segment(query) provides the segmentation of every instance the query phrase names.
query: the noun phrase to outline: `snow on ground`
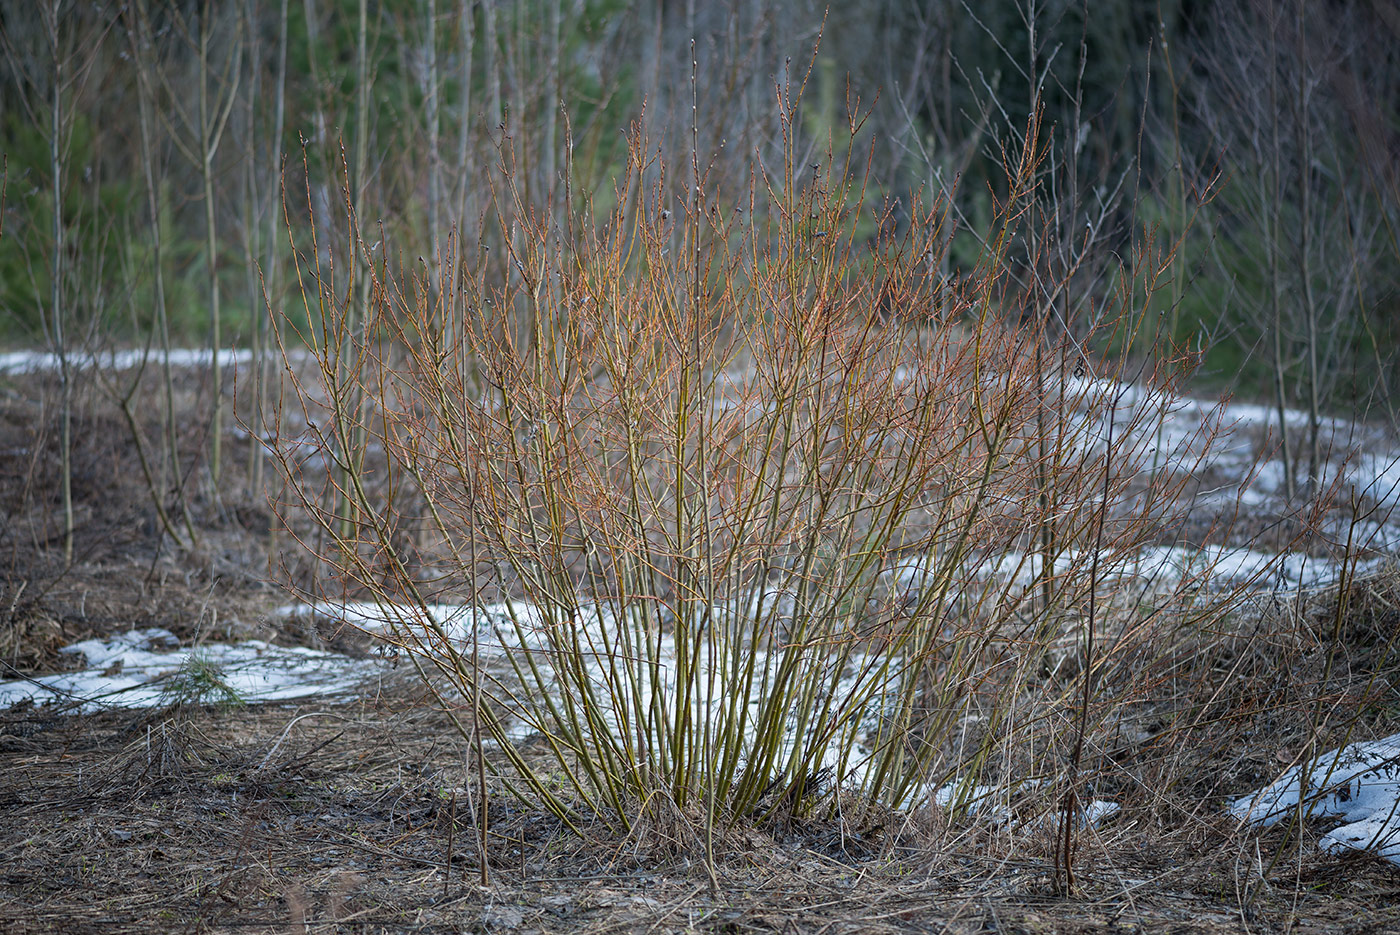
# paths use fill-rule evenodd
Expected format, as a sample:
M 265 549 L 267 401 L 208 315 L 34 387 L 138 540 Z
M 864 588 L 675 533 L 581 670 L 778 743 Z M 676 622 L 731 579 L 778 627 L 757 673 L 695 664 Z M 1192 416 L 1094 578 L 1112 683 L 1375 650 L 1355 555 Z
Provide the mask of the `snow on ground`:
M 375 661 L 357 661 L 340 654 L 297 647 L 277 647 L 261 641 L 247 641 L 236 644 L 206 643 L 192 649 L 179 647 L 178 639 L 166 629 L 155 628 L 129 631 L 106 640 L 92 639 L 73 644 L 60 651 L 85 660 L 85 668 L 36 678 L 0 683 L 0 709 L 28 700 L 40 705 L 73 703 L 72 713 L 91 713 L 109 708 L 149 708 L 183 702 L 204 704 L 269 702 L 347 692 L 373 674 Z
M 379 673 L 382 662 L 309 649 L 277 647 L 260 641 L 181 648 L 168 630 L 147 629 L 74 644 L 63 651 L 84 660 L 85 669 L 0 683 L 0 709 L 23 702 L 70 704 L 67 710 L 89 712 L 111 707 L 149 707 L 177 703 L 266 702 L 347 692 Z M 1147 469 L 1212 470 L 1232 480 L 1219 493 L 1201 498 L 1229 510 L 1265 510 L 1278 503 L 1285 479 L 1281 461 L 1258 459 L 1262 436 L 1280 420 L 1276 409 L 1248 404 L 1217 404 L 1105 380 L 1067 381 L 1066 408 L 1083 414 L 1091 399 L 1112 399 L 1103 418 L 1071 427 L 1074 445 L 1087 452 L 1131 428 L 1133 457 Z M 1370 849 L 1400 864 L 1400 734 L 1384 740 L 1352 745 L 1319 758 L 1307 771 L 1307 802 L 1312 814 L 1346 819 L 1322 839 L 1326 849 Z M 538 609 L 525 604 L 384 609 L 372 604 L 345 603 L 284 607 L 279 614 L 339 620 L 362 629 L 428 628 L 461 647 L 470 645 L 497 662 L 521 651 L 537 653 L 545 648 L 545 623 Z M 1400 503 L 1400 452 L 1392 438 L 1372 428 L 1328 418 L 1323 423 L 1329 478 L 1344 470 L 1342 491 L 1363 499 L 1369 512 L 1358 520 L 1333 514 L 1322 523 L 1333 539 L 1376 550 L 1400 549 L 1400 517 L 1390 515 Z M 1294 590 L 1329 584 L 1341 573 L 1337 562 L 1295 554 L 1273 555 L 1241 547 L 1186 548 L 1161 546 L 1112 562 L 1109 573 L 1168 585 L 1193 576 L 1207 586 L 1248 582 L 1265 591 Z M 676 694 L 665 673 L 657 686 L 642 685 L 610 696 L 606 687 L 620 685 L 615 670 L 622 628 L 601 608 L 579 625 L 586 678 L 612 699 L 613 709 L 601 712 L 608 729 L 616 730 L 629 711 L 651 710 L 652 697 L 628 697 L 628 692 Z M 1230 806 L 1245 821 L 1267 825 L 1287 815 L 1299 802 L 1301 766 L 1266 788 Z M 943 805 L 958 802 L 1004 815 L 1006 791 L 955 783 L 914 793 Z M 820 766 L 845 767 L 847 782 L 857 781 L 869 754 L 863 743 L 879 714 L 872 702 L 870 724 L 851 727 L 845 756 L 834 747 Z M 69 366 L 117 369 L 164 365 L 164 353 L 132 351 L 68 355 Z M 964 573 L 1018 580 L 1037 569 L 1017 553 L 969 557 Z M 58 369 L 57 356 L 38 352 L 0 353 L 0 374 L 25 374 Z M 827 671 L 824 682 L 835 696 L 847 697 L 870 689 L 859 659 L 851 659 L 845 672 Z M 930 560 L 915 558 L 887 570 L 897 590 L 918 587 L 935 571 Z M 172 367 L 205 367 L 213 359 L 209 350 L 173 350 L 168 357 Z M 720 700 L 712 689 L 693 696 L 695 723 L 709 723 Z M 1086 806 L 1084 818 L 1092 824 L 1117 813 L 1116 803 L 1096 801 Z M 510 736 L 521 740 L 540 728 L 521 710 Z M 220 351 L 223 366 L 243 365 L 253 360 L 249 351 Z M 1291 432 L 1307 429 L 1307 414 L 1288 410 L 1283 418 Z M 759 678 L 776 665 L 777 655 L 754 650 Z M 660 672 L 674 673 L 675 647 L 659 647 Z M 732 381 L 722 384 L 720 407 L 744 396 Z M 1384 560 L 1372 557 L 1354 564 L 1357 573 L 1375 571 Z M 785 753 L 798 742 L 791 722 L 784 740 Z M 748 607 L 716 608 L 715 614 L 750 612 Z M 546 689 L 555 685 L 546 665 Z
M 130 370 L 144 365 L 152 368 L 164 366 L 166 353 L 157 349 L 128 349 L 93 353 L 73 352 L 66 355 L 69 368 L 89 369 L 95 367 L 113 371 Z M 58 354 L 39 351 L 18 351 L 0 354 L 0 374 L 16 375 L 59 371 L 61 363 Z M 208 348 L 202 349 L 170 349 L 169 363 L 173 367 L 187 369 L 208 367 L 214 357 Z M 247 350 L 221 349 L 219 353 L 220 365 L 226 367 L 246 364 L 252 361 L 252 352 Z
M 1351 475 L 1352 482 L 1360 494 L 1386 507 L 1393 508 L 1400 504 L 1400 457 L 1391 451 L 1380 454 L 1366 454 L 1357 460 L 1353 467 Z
M 638 719 L 660 710 L 664 719 L 674 719 L 679 665 L 673 636 L 648 637 L 654 647 L 644 659 L 624 657 L 624 651 L 635 652 L 640 632 L 632 634 L 631 650 L 624 650 L 626 629 L 606 607 L 583 607 L 569 630 L 579 649 L 567 661 L 579 666 L 593 693 L 586 709 L 615 738 L 636 732 Z M 290 605 L 279 610 L 282 615 L 351 624 L 364 629 L 394 629 L 422 634 L 432 626 L 467 652 L 475 645 L 484 669 L 494 665 L 490 657 L 534 653 L 532 667 L 558 698 L 558 675 L 550 670 L 546 615 L 527 602 L 470 607 L 436 604 L 418 608 L 358 602 L 324 602 L 313 605 Z M 877 762 L 872 749 L 882 725 L 884 689 L 893 687 L 889 678 L 875 673 L 881 660 L 864 654 L 852 653 L 837 672 L 839 653 L 808 653 L 803 664 L 821 667 L 822 696 L 837 699 L 838 715 L 849 727 L 838 728 L 835 741 L 824 746 L 820 761 L 804 763 L 807 772 L 828 771 L 843 787 L 860 789 L 873 779 Z M 756 745 L 764 698 L 761 687 L 774 683 L 786 654 L 752 647 L 753 679 L 748 689 L 727 648 L 714 649 L 703 638 L 698 646 L 696 690 L 690 694 L 690 724 L 715 725 L 723 722 L 734 692 L 747 699 L 744 746 Z M 1013 821 L 1012 799 L 1017 792 L 1036 787 L 1037 782 L 1022 783 L 1022 789 L 1000 785 L 970 785 L 956 779 L 942 786 L 915 786 L 906 792 L 900 807 L 913 808 L 930 801 L 943 808 L 960 807 L 1000 823 Z M 786 716 L 776 764 L 785 764 L 815 728 L 793 711 Z M 514 709 L 508 737 L 518 743 L 554 725 L 533 722 L 541 706 Z M 1095 826 L 1119 814 L 1118 803 L 1098 799 L 1085 803 L 1079 821 Z M 756 601 L 722 609 L 719 613 L 753 613 Z M 775 602 L 781 617 L 783 594 L 769 592 L 762 602 Z
M 1213 468 L 1224 475 L 1240 478 L 1240 506 L 1275 505 L 1286 484 L 1282 460 L 1258 457 L 1279 439 L 1280 411 L 1274 407 L 1231 401 L 1213 402 L 1108 380 L 1079 378 L 1066 381 L 1065 402 L 1081 412 L 1092 403 L 1101 407 L 1098 424 L 1084 428 L 1076 442 L 1083 451 L 1093 450 L 1107 439 L 1110 417 L 1116 434 L 1131 429 L 1137 435 L 1129 449 L 1146 468 L 1197 471 Z M 1324 484 L 1338 479 L 1343 499 L 1352 490 L 1388 513 L 1400 505 L 1400 454 L 1393 433 L 1359 422 L 1324 416 L 1318 422 Z M 1310 416 L 1301 410 L 1285 409 L 1282 416 L 1293 444 L 1298 445 L 1310 429 Z M 1295 463 L 1294 473 L 1300 480 L 1308 466 Z
M 76 643 L 63 651 L 86 660 L 83 670 L 0 684 L 0 708 L 22 702 L 71 704 L 74 712 L 90 713 L 112 707 L 157 707 L 179 702 L 208 704 L 282 701 L 314 695 L 347 693 L 379 673 L 383 662 L 302 648 L 280 648 L 254 640 L 234 645 L 207 643 L 194 650 L 181 649 L 170 631 L 154 628 Z M 558 675 L 549 669 L 545 617 L 538 608 L 522 602 L 471 607 L 437 604 L 421 608 L 348 602 L 284 606 L 278 615 L 351 624 L 362 629 L 424 632 L 433 626 L 465 653 L 475 644 L 485 667 L 501 672 L 501 661 L 510 654 L 531 653 L 547 687 L 560 691 Z M 599 703 L 592 708 L 608 731 L 618 735 L 628 719 L 662 701 L 666 718 L 674 715 L 677 663 L 675 647 L 668 637 L 658 644 L 653 672 L 658 680 L 617 678 L 618 644 L 624 630 L 605 609 L 585 611 L 575 631 L 583 648 L 578 659 Z M 856 655 L 840 673 L 829 667 L 822 677 L 832 698 L 867 698 L 866 717 L 845 734 L 846 742 L 828 744 L 820 762 L 806 764 L 809 771 L 828 769 L 846 786 L 861 787 L 874 764 L 869 746 L 878 731 L 880 712 L 870 658 Z M 1009 788 L 971 786 L 955 781 L 943 786 L 910 789 L 905 803 L 911 807 L 929 800 L 945 808 L 957 805 L 1000 821 L 1011 821 Z M 728 702 L 728 693 L 715 685 L 728 679 L 701 648 L 699 684 L 712 686 L 691 696 L 692 724 L 718 724 Z M 534 722 L 534 706 L 509 711 L 508 738 L 518 743 L 551 726 Z M 792 715 L 785 724 L 778 763 L 784 763 L 806 734 L 801 723 Z M 780 654 L 753 650 L 759 684 L 771 684 L 782 661 Z M 1118 804 L 1097 799 L 1087 805 L 1080 820 L 1094 825 L 1117 814 Z M 752 744 L 761 712 L 762 691 L 753 689 L 747 712 L 747 740 Z
M 1241 584 L 1253 584 L 1257 589 L 1278 592 L 1289 592 L 1332 584 L 1338 579 L 1341 569 L 1336 561 L 1295 553 L 1277 555 L 1239 547 L 1208 547 L 1197 549 L 1171 546 L 1150 548 L 1143 551 L 1136 569 L 1138 575 L 1172 583 L 1185 578 L 1198 579 L 1204 587 L 1231 587 Z M 1350 573 L 1363 575 L 1376 572 L 1386 565 L 1390 559 L 1377 557 L 1354 562 Z
M 1370 851 L 1400 865 L 1400 733 L 1379 740 L 1357 743 L 1332 751 L 1287 771 L 1276 782 L 1230 804 L 1229 811 L 1241 820 L 1254 825 L 1269 826 L 1298 813 L 1300 801 L 1305 819 L 1341 819 L 1341 823 L 1321 837 L 1319 847 L 1333 855 L 1350 850 Z
M 1105 556 L 1099 569 L 1100 582 L 1135 583 L 1146 590 L 1172 588 L 1187 579 L 1205 589 L 1221 590 L 1243 586 L 1263 592 L 1292 592 L 1335 584 L 1343 570 L 1337 561 L 1298 553 L 1272 554 L 1243 547 L 1211 546 L 1196 548 L 1177 546 L 1153 546 L 1136 553 Z M 1040 574 L 1039 557 L 1010 549 L 990 557 L 972 558 L 953 573 L 956 581 L 993 577 L 1010 586 L 1029 587 Z M 895 593 L 917 595 L 922 588 L 939 584 L 944 567 L 923 557 L 902 560 L 883 571 Z M 1089 566 L 1089 554 L 1069 549 L 1055 556 L 1052 572 L 1058 576 Z M 1384 556 L 1353 561 L 1348 570 L 1353 576 L 1376 573 L 1392 560 Z M 1376 535 L 1369 542 L 1357 544 L 1375 548 Z
M 544 611 L 528 602 L 517 601 L 476 607 L 434 604 L 420 608 L 359 602 L 330 602 L 282 607 L 277 614 L 291 618 L 316 619 L 370 631 L 396 630 L 410 635 L 410 642 L 441 650 L 441 637 L 446 637 L 462 653 L 479 652 L 485 668 L 502 671 L 500 662 L 530 654 L 529 679 L 537 678 L 556 696 L 564 689 L 562 677 L 550 667 L 550 658 L 568 641 L 566 652 L 583 667 L 568 679 L 585 678 L 597 703 L 590 707 L 613 736 L 621 736 L 641 713 L 662 710 L 673 719 L 679 666 L 673 636 L 667 632 L 658 638 L 647 632 L 641 621 L 622 621 L 610 607 L 584 604 L 565 630 L 550 627 Z M 822 675 L 834 698 L 845 698 L 869 690 L 870 659 L 853 655 L 843 673 L 829 669 Z M 726 652 L 712 659 L 712 641 L 703 638 L 695 649 L 701 685 L 713 685 L 732 676 Z M 692 724 L 717 723 L 728 700 L 726 693 L 712 689 L 696 691 L 690 698 Z M 517 742 L 552 726 L 533 722 L 535 706 L 516 707 L 509 737 Z M 773 683 L 783 657 L 754 648 L 754 680 L 759 683 Z M 771 592 L 765 599 L 771 620 L 781 621 L 783 595 Z M 782 750 L 785 759 L 800 739 L 797 723 L 788 724 Z M 710 625 L 725 629 L 719 617 L 756 608 L 721 607 L 712 612 Z M 749 691 L 748 724 L 758 721 L 761 695 Z M 811 767 L 839 769 L 844 758 L 833 749 L 826 760 Z M 636 681 L 625 677 L 629 668 L 647 674 Z M 577 697 L 577 685 L 567 689 Z
M 954 781 L 938 788 L 932 792 L 932 802 L 943 808 L 961 806 L 974 815 L 986 812 L 999 822 L 1013 820 L 1013 813 L 1007 802 L 1007 790 L 1004 786 L 990 785 L 975 785 Z M 1122 807 L 1116 802 L 1095 799 L 1083 805 L 1079 820 L 1082 826 L 1096 826 L 1118 815 Z M 1037 781 L 1030 781 L 1022 784 L 1023 788 L 1035 789 L 1044 785 Z M 1039 823 L 1046 823 L 1052 816 L 1041 816 Z

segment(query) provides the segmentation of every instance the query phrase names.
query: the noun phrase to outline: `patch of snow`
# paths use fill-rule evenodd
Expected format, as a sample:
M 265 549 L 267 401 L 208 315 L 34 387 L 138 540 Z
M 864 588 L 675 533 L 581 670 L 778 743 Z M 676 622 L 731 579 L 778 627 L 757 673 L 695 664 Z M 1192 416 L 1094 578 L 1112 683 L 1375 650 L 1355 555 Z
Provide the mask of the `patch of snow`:
M 1228 421 L 1238 427 L 1266 428 L 1279 426 L 1279 412 L 1278 407 L 1230 401 L 1228 405 Z M 1284 419 L 1289 429 L 1307 429 L 1310 425 L 1310 417 L 1308 413 L 1298 409 L 1284 409 Z M 1344 432 L 1352 428 L 1352 424 L 1345 420 L 1324 416 L 1319 419 L 1320 428 L 1330 433 Z
M 1276 407 L 1231 401 L 1213 402 L 1106 379 L 1073 379 L 1066 381 L 1066 408 L 1080 413 L 1094 412 L 1093 425 L 1069 440 L 1084 455 L 1102 452 L 1111 416 L 1116 436 L 1130 431 L 1132 438 L 1123 440 L 1125 459 L 1139 469 L 1195 472 L 1208 468 L 1238 478 L 1238 507 L 1276 506 L 1286 485 L 1281 461 L 1259 459 L 1261 438 L 1279 427 L 1280 413 Z M 1339 418 L 1325 416 L 1319 420 L 1320 442 L 1324 452 L 1323 483 L 1340 480 L 1388 514 L 1400 506 L 1400 452 L 1392 435 L 1376 427 Z M 1282 419 L 1295 439 L 1310 429 L 1310 415 L 1300 410 L 1285 409 Z
M 208 703 L 227 701 L 268 702 L 349 691 L 372 675 L 373 661 L 354 660 L 340 654 L 297 647 L 279 647 L 257 640 L 235 644 L 207 643 L 193 649 L 180 649 L 177 639 L 166 629 L 135 630 L 104 640 L 85 640 L 66 647 L 60 652 L 83 657 L 86 669 L 0 683 L 0 708 L 7 708 L 27 699 L 37 704 L 76 702 L 75 712 L 90 713 L 114 707 L 131 708 L 158 707 L 180 700 Z
M 1319 530 L 1328 540 L 1339 544 L 1339 549 L 1350 541 L 1354 549 L 1393 553 L 1400 552 L 1400 529 L 1392 522 L 1369 519 L 1355 519 L 1347 515 L 1333 514 L 1319 520 Z
M 639 623 L 621 624 L 608 607 L 582 606 L 577 619 L 569 621 L 567 638 L 578 642 L 560 648 L 581 666 L 569 679 L 583 675 L 593 693 L 588 709 L 614 738 L 636 730 L 636 720 L 660 709 L 667 720 L 675 717 L 678 663 L 672 632 L 649 637 L 648 658 L 638 659 Z M 546 650 L 550 640 L 545 614 L 532 603 L 514 602 L 471 607 L 441 604 L 417 607 L 356 602 L 322 602 L 283 608 L 285 614 L 348 623 L 369 630 L 435 625 L 456 642 L 469 640 L 475 621 L 478 651 L 485 656 Z M 803 764 L 807 771 L 830 770 L 844 787 L 859 789 L 870 781 L 875 763 L 872 746 L 881 731 L 881 688 L 898 676 L 874 674 L 881 661 L 866 654 L 852 654 L 838 673 L 834 660 L 808 655 L 801 664 L 821 666 L 822 698 L 844 699 L 845 711 L 859 710 L 858 722 L 836 729 L 819 760 Z M 784 661 L 783 650 L 748 649 L 754 669 L 737 683 L 730 651 L 703 638 L 691 649 L 699 677 L 689 694 L 692 725 L 721 725 L 732 712 L 743 719 L 743 746 L 753 747 L 764 712 L 766 687 L 773 684 Z M 931 791 L 929 786 L 914 786 L 903 800 L 907 808 L 929 800 L 945 809 L 961 803 L 970 815 L 984 812 L 998 822 L 1009 818 L 1004 786 L 965 786 L 957 781 Z M 724 630 L 728 614 L 750 620 L 762 610 L 764 617 L 777 624 L 790 609 L 791 596 L 774 589 L 710 612 L 708 627 Z M 785 721 L 774 767 L 780 768 L 801 751 L 814 723 L 802 722 L 793 711 Z M 506 739 L 517 743 L 552 726 L 532 722 L 542 705 L 516 706 Z M 1118 804 L 1096 799 L 1085 806 L 1082 821 L 1095 826 L 1119 813 Z M 549 670 L 548 656 L 534 659 L 532 671 L 543 672 L 547 691 L 562 692 L 559 675 Z M 748 701 L 742 712 L 733 711 L 729 702 L 733 691 Z M 640 678 L 620 677 L 619 670 L 635 666 Z M 577 696 L 577 684 L 567 689 Z M 898 670 L 896 659 L 888 671 Z
M 1040 556 L 1033 558 L 1025 553 L 1009 551 L 996 558 L 984 560 L 973 569 L 973 573 L 980 577 L 994 577 L 1008 580 L 1017 585 L 1030 586 L 1041 574 Z M 1086 568 L 1089 560 L 1087 554 L 1077 550 L 1068 550 L 1055 556 L 1052 565 L 1052 574 L 1061 576 L 1078 567 Z M 1109 570 L 1106 564 L 1103 571 Z
M 1200 586 L 1212 590 L 1246 585 L 1258 590 L 1291 591 L 1322 586 L 1338 581 L 1342 570 L 1341 561 L 1297 553 L 1273 554 L 1241 547 L 1212 546 L 1199 548 L 1179 546 L 1153 546 L 1136 553 L 1104 553 L 1098 569 L 1101 581 L 1141 580 L 1155 586 L 1174 586 L 1184 579 L 1192 579 Z M 970 560 L 953 575 L 959 582 L 967 576 L 998 579 L 1009 585 L 1025 587 L 1034 583 L 1040 573 L 1040 557 L 1009 549 L 991 557 Z M 917 597 L 922 587 L 939 584 L 941 566 L 931 557 L 909 557 L 891 565 L 881 573 L 893 593 L 912 598 Z M 1052 574 L 1063 577 L 1077 570 L 1087 575 L 1092 555 L 1083 550 L 1067 550 L 1054 556 Z M 1387 562 L 1383 557 L 1357 561 L 1353 572 L 1364 575 L 1378 570 Z M 1379 535 L 1379 527 L 1370 530 L 1373 538 Z
M 1374 501 L 1387 510 L 1393 510 L 1400 505 L 1400 455 L 1393 453 L 1367 454 L 1358 459 L 1354 466 L 1351 479 L 1358 493 Z
M 1014 817 L 1008 798 L 1008 793 L 1016 791 L 1003 786 L 993 785 L 969 785 L 955 780 L 933 791 L 930 801 L 942 808 L 953 808 L 961 806 L 971 815 L 985 813 L 998 822 L 1008 822 Z M 1094 827 L 1118 815 L 1122 809 L 1118 803 L 1108 800 L 1094 799 L 1083 806 L 1080 816 L 1080 827 Z M 1039 788 L 1042 784 L 1038 780 L 1022 784 L 1022 788 Z M 1037 824 L 1042 824 L 1055 819 L 1050 815 L 1042 815 Z
M 1137 574 L 1172 584 L 1186 578 L 1194 578 L 1205 588 L 1232 587 L 1246 583 L 1259 590 L 1296 591 L 1335 583 L 1342 575 L 1341 561 L 1297 553 L 1272 554 L 1246 548 L 1218 546 L 1199 548 L 1164 546 L 1143 550 Z M 1384 564 L 1384 559 L 1369 559 L 1354 563 L 1357 574 L 1373 573 Z
M 91 713 L 105 709 L 157 707 L 173 703 L 268 702 L 351 691 L 379 670 L 379 662 L 299 647 L 278 647 L 259 641 L 182 648 L 170 630 L 150 628 L 72 644 L 61 652 L 83 658 L 84 670 L 0 683 L 0 709 L 22 702 L 72 704 L 71 712 Z M 673 718 L 678 693 L 675 642 L 670 634 L 651 642 L 648 677 L 619 679 L 618 667 L 639 664 L 623 652 L 637 653 L 638 623 L 623 627 L 606 607 L 582 607 L 578 618 L 552 632 L 541 609 L 525 602 L 484 605 L 381 605 L 365 602 L 323 602 L 282 607 L 280 615 L 347 623 L 360 628 L 418 635 L 418 647 L 428 649 L 443 636 L 464 651 L 474 636 L 478 652 L 495 662 L 529 652 L 548 692 L 566 691 L 543 651 L 562 638 L 572 642 L 557 646 L 582 665 L 569 679 L 583 677 L 593 692 L 595 713 L 614 736 L 637 718 L 659 710 Z M 880 731 L 882 690 L 898 665 L 882 670 L 885 661 L 853 653 L 838 672 L 836 660 L 811 652 L 802 664 L 821 667 L 822 696 L 841 700 L 863 714 L 823 728 L 830 739 L 815 761 L 802 764 L 808 772 L 827 768 L 840 775 L 843 786 L 859 788 L 868 782 L 875 757 L 870 747 Z M 746 746 L 754 744 L 767 691 L 784 663 L 784 650 L 750 647 L 754 668 L 738 682 L 727 653 L 702 637 L 693 648 L 700 677 L 690 695 L 693 724 L 718 725 L 728 716 L 740 717 Z M 953 783 L 932 791 L 928 786 L 912 788 L 907 801 L 967 806 L 970 814 L 1005 815 L 1005 788 Z M 727 614 L 754 616 L 762 599 L 764 616 L 776 627 L 790 610 L 790 597 L 774 590 L 709 614 L 709 626 L 724 629 Z M 780 769 L 802 751 L 813 722 L 800 723 L 795 713 L 787 718 L 774 767 Z M 516 706 L 505 740 L 519 742 L 550 726 L 534 720 L 541 708 L 530 703 Z M 1085 807 L 1084 822 L 1093 825 L 1118 813 L 1117 804 L 1096 800 Z M 747 706 L 737 711 L 728 704 L 733 690 L 749 698 Z M 566 688 L 577 696 L 578 684 Z
M 1228 805 L 1231 813 L 1247 823 L 1267 827 L 1289 816 L 1301 803 L 1308 818 L 1342 818 L 1344 823 L 1324 835 L 1318 845 L 1333 855 L 1349 850 L 1369 851 L 1400 865 L 1400 733 L 1378 740 L 1358 743 L 1334 750 L 1317 758 L 1306 771 L 1306 785 L 1302 781 L 1308 763 L 1292 768 L 1271 784 Z
M 1285 488 L 1285 475 L 1283 462 L 1276 460 L 1271 460 L 1258 463 L 1251 477 L 1247 478 L 1244 483 L 1245 488 L 1253 492 L 1265 494 L 1275 494 Z
M 1121 806 L 1114 801 L 1094 799 L 1083 810 L 1083 822 L 1089 826 L 1095 826 L 1116 816 L 1121 812 Z
M 165 355 L 161 350 L 128 349 L 95 353 L 73 352 L 66 355 L 69 367 L 81 369 L 98 368 L 113 371 L 129 370 L 140 366 L 157 367 L 164 365 Z M 28 374 L 42 372 L 56 372 L 61 368 L 58 354 L 40 351 L 18 351 L 0 354 L 0 374 Z M 211 365 L 214 356 L 208 348 L 172 349 L 169 353 L 170 366 L 182 369 L 204 368 Z M 249 364 L 253 359 L 252 351 L 223 348 L 219 352 L 220 365 L 225 367 Z M 280 359 L 280 353 L 275 352 L 265 355 L 270 359 Z

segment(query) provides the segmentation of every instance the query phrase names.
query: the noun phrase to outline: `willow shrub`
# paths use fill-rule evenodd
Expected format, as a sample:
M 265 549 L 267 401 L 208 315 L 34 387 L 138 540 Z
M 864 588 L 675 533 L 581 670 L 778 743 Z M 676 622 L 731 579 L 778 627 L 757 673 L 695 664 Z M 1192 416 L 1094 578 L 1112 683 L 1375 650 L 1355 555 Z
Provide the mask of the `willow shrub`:
M 1035 789 L 1045 807 L 1076 814 L 1105 717 L 1140 696 L 1147 672 L 1224 605 L 1192 575 L 1142 576 L 1143 547 L 1164 543 L 1202 437 L 1162 445 L 1159 429 L 1182 361 L 1113 349 L 1143 347 L 1136 309 L 1170 257 L 1149 251 L 1121 278 L 1138 292 L 1098 296 L 1094 321 L 1006 313 L 1028 259 L 1008 260 L 1039 172 L 1034 144 L 1007 171 L 1009 190 L 976 268 L 943 276 L 948 223 L 939 205 L 918 206 L 901 222 L 867 204 L 859 164 L 798 165 L 790 124 L 781 169 L 755 172 L 748 192 L 709 192 L 697 165 L 674 180 L 638 136 L 602 221 L 584 210 L 559 219 L 533 214 L 505 171 L 483 239 L 432 264 L 358 266 L 337 280 L 316 249 L 298 255 L 317 374 L 296 382 L 283 422 L 303 443 L 279 445 L 295 509 L 309 511 L 320 537 L 305 540 L 337 573 L 330 591 L 376 601 L 387 624 L 376 633 L 408 656 L 502 782 L 522 798 L 567 818 L 600 814 L 626 827 L 661 806 L 707 825 L 851 803 L 976 809 Z

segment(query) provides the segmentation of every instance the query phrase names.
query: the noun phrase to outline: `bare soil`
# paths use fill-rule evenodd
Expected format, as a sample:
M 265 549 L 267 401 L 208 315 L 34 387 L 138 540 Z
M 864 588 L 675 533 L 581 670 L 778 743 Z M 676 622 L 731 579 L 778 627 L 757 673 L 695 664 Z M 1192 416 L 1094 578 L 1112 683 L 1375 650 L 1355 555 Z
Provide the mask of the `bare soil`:
M 488 884 L 482 885 L 466 758 L 444 716 L 427 706 L 413 686 L 401 683 L 344 703 L 48 717 L 31 710 L 0 717 L 0 761 L 7 781 L 0 795 L 0 929 L 12 932 L 217 931 L 808 932 L 950 932 L 1215 931 L 1380 932 L 1400 930 L 1400 869 L 1374 858 L 1326 859 L 1305 842 L 1293 843 L 1264 885 L 1257 871 L 1282 842 L 1280 832 L 1245 841 L 1229 819 L 1205 810 L 1169 829 L 1133 811 L 1082 845 L 1075 896 L 1057 896 L 1044 847 L 983 831 L 937 827 L 931 818 L 886 816 L 857 828 L 822 822 L 730 832 L 716 842 L 717 886 L 712 885 L 694 841 L 677 840 L 652 827 L 622 836 L 599 825 L 579 835 L 497 793 L 489 807 Z

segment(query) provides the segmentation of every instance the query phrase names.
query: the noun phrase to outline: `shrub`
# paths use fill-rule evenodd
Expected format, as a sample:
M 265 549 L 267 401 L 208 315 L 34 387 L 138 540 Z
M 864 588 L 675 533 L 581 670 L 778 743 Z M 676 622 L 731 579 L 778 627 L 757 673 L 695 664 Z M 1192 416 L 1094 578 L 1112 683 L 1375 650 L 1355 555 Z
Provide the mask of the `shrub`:
M 1099 296 L 1091 322 L 1012 314 L 1018 289 L 1005 255 L 1037 197 L 1037 144 L 1006 166 L 1010 185 L 975 269 L 953 279 L 939 276 L 947 221 L 939 206 L 917 207 L 902 230 L 867 216 L 859 165 L 799 165 L 789 122 L 781 168 L 757 170 L 741 197 L 708 191 L 698 160 L 678 183 L 637 132 L 605 222 L 534 215 L 506 172 L 495 195 L 494 250 L 448 252 L 434 277 L 377 266 L 363 318 L 346 277 L 303 257 L 300 273 L 318 365 L 314 379 L 298 380 L 276 449 L 291 481 L 284 511 L 309 510 L 321 539 L 305 539 L 334 572 L 342 600 L 369 595 L 384 626 L 378 634 L 408 655 L 447 709 L 472 709 L 461 728 L 515 793 L 568 819 L 598 813 L 627 828 L 646 815 L 685 815 L 706 827 L 865 802 L 891 807 L 998 808 L 1031 789 L 1076 828 L 1098 723 L 1145 692 L 1149 673 L 1230 606 L 1231 596 L 1199 587 L 1209 568 L 1196 552 L 1143 549 L 1171 542 L 1182 491 L 1216 424 L 1209 416 L 1196 434 L 1164 440 L 1160 428 L 1185 362 L 1158 348 L 1146 360 L 1093 349 L 1142 347 L 1132 293 Z M 1146 250 L 1122 281 L 1151 289 L 1171 252 Z M 520 751 L 529 735 L 542 756 Z

